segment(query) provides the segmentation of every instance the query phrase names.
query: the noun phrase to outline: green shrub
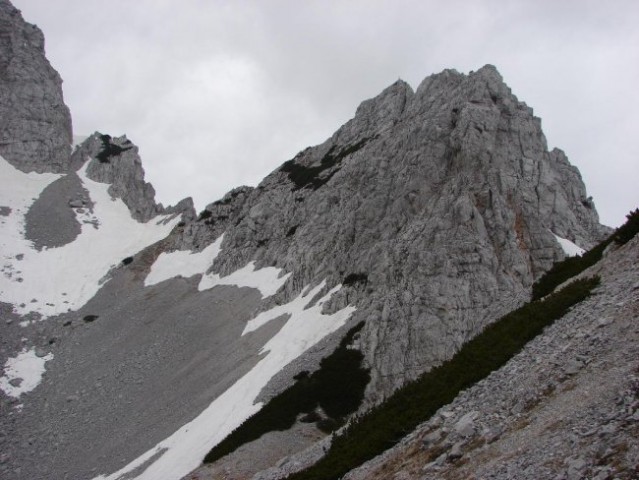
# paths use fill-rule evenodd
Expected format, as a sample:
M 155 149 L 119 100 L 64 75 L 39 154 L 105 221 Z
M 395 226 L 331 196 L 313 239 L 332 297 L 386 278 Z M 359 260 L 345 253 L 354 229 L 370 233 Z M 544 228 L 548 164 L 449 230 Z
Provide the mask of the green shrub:
M 240 194 L 245 192 L 245 189 L 241 187 L 237 188 L 239 189 L 235 189 L 229 193 L 224 196 L 227 197 L 213 202 L 214 205 L 228 205 L 232 203 L 234 199 L 238 197 Z
M 350 285 L 354 285 L 360 283 L 367 286 L 368 281 L 368 277 L 366 273 L 352 273 L 347 275 L 341 283 L 346 286 Z
M 263 408 L 248 419 L 208 453 L 203 463 L 211 463 L 234 451 L 241 446 L 254 440 L 271 431 L 282 431 L 291 428 L 300 414 L 305 414 L 301 420 L 305 422 L 314 421 L 320 429 L 329 433 L 343 425 L 347 416 L 357 410 L 363 399 L 364 390 L 370 379 L 369 371 L 361 366 L 363 355 L 358 351 L 348 348 L 357 332 L 363 327 L 364 323 L 360 323 L 348 331 L 335 351 L 321 361 L 319 369 L 314 373 L 302 372 L 294 377 L 296 383 L 269 401 Z M 327 418 L 320 417 L 316 412 L 318 406 L 326 412 Z
M 633 238 L 639 231 L 639 208 L 638 208 L 626 215 L 627 221 L 620 227 L 619 227 L 613 235 L 615 242 L 621 245 L 625 244 Z
M 203 220 L 205 224 L 210 226 L 215 225 L 216 222 L 227 220 L 229 217 L 226 215 L 218 215 L 214 216 L 212 211 L 205 209 L 200 212 L 200 213 L 196 221 L 199 222 Z
M 532 302 L 491 324 L 481 333 L 464 345 L 453 358 L 427 372 L 414 382 L 409 383 L 397 391 L 382 404 L 352 421 L 346 430 L 335 438 L 327 455 L 308 469 L 289 476 L 289 480 L 336 480 L 347 472 L 391 447 L 420 424 L 430 418 L 439 408 L 450 403 L 462 390 L 471 386 L 502 366 L 553 321 L 566 314 L 569 308 L 587 297 L 599 281 L 598 277 L 576 281 L 565 288 L 541 301 Z
M 308 167 L 300 164 L 293 159 L 284 163 L 280 169 L 280 171 L 288 173 L 288 177 L 295 185 L 293 190 L 298 190 L 302 188 L 311 188 L 316 190 L 329 181 L 332 176 L 337 172 L 337 169 L 321 179 L 320 173 L 337 165 L 347 156 L 362 148 L 371 138 L 366 138 L 353 145 L 344 147 L 338 151 L 336 145 L 333 145 L 320 161 L 320 165 L 312 167 Z
M 112 138 L 108 135 L 99 135 L 102 142 L 102 148 L 100 152 L 96 155 L 96 159 L 101 163 L 110 163 L 110 159 L 111 157 L 120 155 L 123 152 L 131 149 L 132 147 L 123 148 L 111 142 Z M 124 143 L 130 144 L 132 142 L 128 141 Z
M 580 256 L 567 257 L 562 261 L 555 263 L 552 268 L 533 284 L 532 291 L 532 300 L 537 300 L 545 296 L 554 291 L 556 287 L 571 278 L 577 275 L 596 263 L 601 259 L 604 249 L 613 241 L 611 236 Z
M 201 211 L 198 217 L 197 221 L 201 221 L 209 218 L 212 216 L 212 212 L 209 210 L 204 209 L 204 210 Z
M 613 241 L 620 245 L 626 243 L 639 232 L 639 208 L 627 214 L 627 221 L 608 237 L 597 245 L 580 256 L 568 257 L 562 261 L 554 264 L 552 268 L 533 284 L 532 291 L 532 300 L 537 300 L 552 292 L 559 285 L 582 272 L 600 260 L 606 247 Z

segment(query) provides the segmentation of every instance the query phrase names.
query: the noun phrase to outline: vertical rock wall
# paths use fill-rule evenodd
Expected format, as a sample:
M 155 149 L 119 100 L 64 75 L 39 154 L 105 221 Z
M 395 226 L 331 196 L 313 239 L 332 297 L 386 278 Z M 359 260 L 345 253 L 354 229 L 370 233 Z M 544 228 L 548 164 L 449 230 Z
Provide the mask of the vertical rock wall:
M 20 13 L 7 0 L 0 0 L 0 154 L 15 167 L 25 172 L 66 172 L 69 166 L 72 140 L 72 128 L 69 110 L 64 103 L 61 89 L 62 79 L 45 58 L 44 36 L 36 26 L 24 22 Z

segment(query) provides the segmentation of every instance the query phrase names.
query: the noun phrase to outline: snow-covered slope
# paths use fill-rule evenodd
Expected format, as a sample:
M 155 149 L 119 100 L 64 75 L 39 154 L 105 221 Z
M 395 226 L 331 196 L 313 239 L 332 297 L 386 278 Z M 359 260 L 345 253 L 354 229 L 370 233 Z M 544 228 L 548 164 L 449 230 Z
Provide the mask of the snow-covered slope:
M 162 252 L 153 264 L 149 273 L 145 279 L 144 286 L 150 286 L 178 276 L 187 278 L 196 275 L 202 275 L 198 288 L 201 291 L 213 288 L 218 285 L 233 285 L 239 287 L 249 287 L 258 289 L 263 297 L 273 296 L 285 283 L 291 274 L 284 274 L 282 270 L 274 267 L 255 268 L 255 262 L 250 262 L 244 267 L 224 276 L 214 273 L 206 273 L 210 268 L 220 252 L 224 234 L 199 253 L 188 250 L 181 250 L 169 252 Z
M 25 238 L 25 215 L 44 188 L 64 175 L 45 173 L 41 174 L 20 172 L 0 157 L 0 203 L 7 215 L 0 217 L 0 247 L 2 254 L 2 267 L 0 279 L 0 301 L 12 304 L 16 313 L 23 314 L 34 312 L 46 317 L 78 309 L 94 296 L 103 283 L 108 280 L 109 271 L 124 259 L 167 236 L 180 220 L 178 216 L 160 216 L 144 224 L 132 219 L 127 208 L 120 199 L 112 198 L 108 191 L 109 185 L 90 180 L 85 174 L 86 164 L 78 173 L 83 187 L 88 191 L 92 207 L 72 208 L 81 226 L 81 233 L 72 242 L 60 247 L 37 250 L 31 241 Z
M 259 411 L 263 404 L 256 400 L 260 392 L 279 371 L 325 337 L 344 325 L 356 308 L 349 306 L 329 315 L 322 314 L 322 306 L 341 286 L 333 288 L 314 304 L 313 300 L 324 290 L 325 282 L 314 288 L 307 287 L 301 295 L 286 305 L 280 306 L 263 313 L 248 323 L 243 334 L 253 331 L 268 322 L 284 315 L 290 316 L 284 326 L 261 349 L 262 358 L 253 368 L 215 400 L 196 418 L 122 469 L 108 476 L 99 476 L 95 480 L 117 480 L 125 477 L 130 480 L 179 479 L 197 467 L 210 449 L 222 440 L 250 416 Z M 245 283 L 255 284 L 263 281 L 257 272 L 255 281 L 249 280 Z

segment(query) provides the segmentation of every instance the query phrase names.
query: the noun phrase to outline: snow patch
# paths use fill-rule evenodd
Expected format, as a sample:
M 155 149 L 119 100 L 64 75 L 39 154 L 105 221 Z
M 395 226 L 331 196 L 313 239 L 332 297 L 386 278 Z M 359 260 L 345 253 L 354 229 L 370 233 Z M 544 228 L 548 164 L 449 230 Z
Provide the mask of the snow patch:
M 23 394 L 31 391 L 36 388 L 41 381 L 42 377 L 45 372 L 45 363 L 53 359 L 52 353 L 39 357 L 36 353 L 35 347 L 29 350 L 25 348 L 16 357 L 7 359 L 4 368 L 5 375 L 0 378 L 0 389 L 10 396 L 16 398 Z M 15 382 L 13 386 L 11 382 Z
M 305 311 L 304 309 L 311 299 L 324 288 L 326 282 L 323 282 L 308 293 L 304 291 L 296 298 L 287 304 L 276 306 L 269 310 L 259 314 L 253 319 L 248 322 L 241 336 L 256 330 L 270 321 L 275 319 L 283 315 L 303 315 Z M 332 289 L 323 297 L 319 300 L 313 308 L 321 309 L 324 303 L 335 293 L 341 289 L 342 285 L 340 284 Z M 300 327 L 303 324 L 299 323 Z
M 263 298 L 274 295 L 290 276 L 290 273 L 282 275 L 282 270 L 274 267 L 268 267 L 255 270 L 255 262 L 250 262 L 245 266 L 224 277 L 214 273 L 205 274 L 220 253 L 223 236 L 222 234 L 215 242 L 200 252 L 182 251 L 176 251 L 168 253 L 163 253 L 158 256 L 144 282 L 145 286 L 153 285 L 168 279 L 180 276 L 187 278 L 199 274 L 203 275 L 198 286 L 199 291 L 210 289 L 218 285 L 231 285 L 239 287 L 251 287 L 259 290 Z
M 216 241 L 200 252 L 183 251 L 165 252 L 161 253 L 153 264 L 149 273 L 144 281 L 144 285 L 148 286 L 156 284 L 171 278 L 180 276 L 187 278 L 199 274 L 203 274 L 211 265 L 220 252 L 223 234 Z
M 553 233 L 553 234 L 560 245 L 564 252 L 568 256 L 573 256 L 582 255 L 585 251 L 585 250 L 569 240 L 561 237 Z
M 203 276 L 197 289 L 202 291 L 218 285 L 234 285 L 240 287 L 251 287 L 259 290 L 263 298 L 274 295 L 290 276 L 291 272 L 281 276 L 282 270 L 275 267 L 267 267 L 257 270 L 255 268 L 255 262 L 252 261 L 242 268 L 235 271 L 227 276 L 221 278 L 219 274 L 208 274 Z
M 167 236 L 180 219 L 178 215 L 170 221 L 168 216 L 157 217 L 144 224 L 134 220 L 125 204 L 119 199 L 113 199 L 108 192 L 109 185 L 93 181 L 86 177 L 86 165 L 77 172 L 93 203 L 93 212 L 90 220 L 78 216 L 81 223 L 81 233 L 73 242 L 61 247 L 37 251 L 24 236 L 24 216 L 43 189 L 62 175 L 26 173 L 18 171 L 0 157 L 0 205 L 8 205 L 13 209 L 8 216 L 0 217 L 0 300 L 14 305 L 14 312 L 21 314 L 36 312 L 45 317 L 80 308 L 93 297 L 104 282 L 110 269 L 119 264 L 122 259 L 133 255 L 148 246 Z
M 221 395 L 195 419 L 119 471 L 108 476 L 99 476 L 94 480 L 116 480 L 125 476 L 130 480 L 178 480 L 199 466 L 209 450 L 252 415 L 261 409 L 262 403 L 254 403 L 261 389 L 285 366 L 323 338 L 344 325 L 356 308 L 349 306 L 330 315 L 321 314 L 322 305 L 342 286 L 334 287 L 312 307 L 306 308 L 312 300 L 326 286 L 323 282 L 313 289 L 308 289 L 286 305 L 279 306 L 259 315 L 249 323 L 251 331 L 268 321 L 284 314 L 290 315 L 288 321 L 276 335 L 263 347 L 262 352 L 267 354 L 256 366 Z M 146 464 L 146 469 L 134 476 L 132 472 Z

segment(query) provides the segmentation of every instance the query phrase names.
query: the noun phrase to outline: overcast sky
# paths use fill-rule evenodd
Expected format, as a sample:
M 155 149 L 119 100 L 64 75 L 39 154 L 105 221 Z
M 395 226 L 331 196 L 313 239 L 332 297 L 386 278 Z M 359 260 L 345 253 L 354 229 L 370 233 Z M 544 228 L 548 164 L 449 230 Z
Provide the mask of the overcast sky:
M 71 110 L 76 136 L 97 131 L 115 136 L 125 134 L 139 146 L 147 178 L 156 188 L 158 200 L 167 205 L 192 195 L 199 210 L 237 185 L 256 185 L 262 178 L 305 147 L 321 143 L 352 116 L 360 102 L 375 95 L 400 77 L 416 88 L 423 77 L 450 67 L 466 73 L 488 63 L 495 64 L 514 93 L 539 115 L 550 147 L 560 147 L 580 170 L 604 224 L 619 226 L 630 209 L 639 207 L 639 2 L 635 0 L 512 1 L 494 0 L 380 1 L 162 0 L 12 0 L 28 22 L 37 24 L 45 33 L 47 57 L 62 76 L 65 99 Z

